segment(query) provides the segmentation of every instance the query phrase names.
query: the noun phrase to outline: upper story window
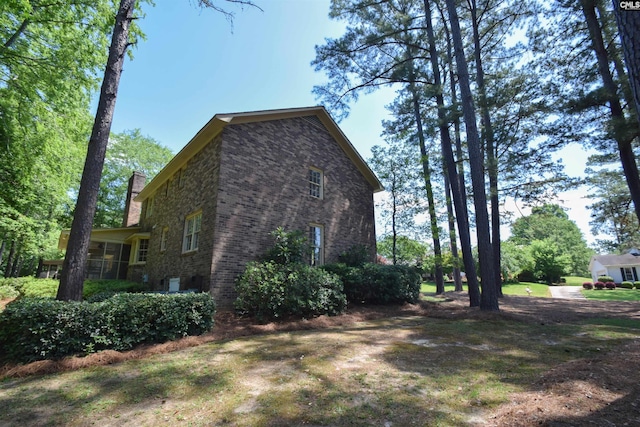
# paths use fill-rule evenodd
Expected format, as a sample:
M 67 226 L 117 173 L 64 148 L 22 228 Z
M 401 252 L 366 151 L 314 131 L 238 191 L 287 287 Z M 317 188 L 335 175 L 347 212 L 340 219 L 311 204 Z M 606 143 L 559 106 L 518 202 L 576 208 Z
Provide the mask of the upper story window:
M 323 199 L 323 173 L 320 169 L 310 168 L 309 171 L 309 195 L 310 195 L 316 198 Z
M 151 217 L 153 213 L 154 203 L 154 197 L 151 197 L 147 199 L 146 213 L 145 216 L 147 218 Z
M 202 212 L 198 212 L 189 216 L 185 220 L 185 225 L 183 241 L 183 253 L 198 250 L 199 236 L 201 228 Z

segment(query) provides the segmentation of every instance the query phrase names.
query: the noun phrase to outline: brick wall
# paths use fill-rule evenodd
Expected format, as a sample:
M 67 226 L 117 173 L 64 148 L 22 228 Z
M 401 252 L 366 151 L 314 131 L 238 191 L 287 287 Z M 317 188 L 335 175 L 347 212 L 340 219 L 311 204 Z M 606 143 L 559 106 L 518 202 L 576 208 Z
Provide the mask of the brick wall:
M 185 167 L 157 190 L 154 196 L 152 215 L 147 216 L 148 200 L 143 207 L 141 217 L 142 231 L 151 232 L 147 262 L 143 272 L 148 275 L 149 284 L 155 289 L 168 290 L 169 278 L 180 277 L 180 289 L 187 289 L 201 286 L 208 291 L 215 227 L 216 206 L 219 177 L 220 141 L 218 138 L 207 145 L 187 163 Z M 186 216 L 202 210 L 202 219 L 198 250 L 186 254 L 182 253 L 183 236 Z M 166 251 L 161 251 L 161 242 L 162 230 L 168 227 Z
M 220 306 L 228 306 L 236 297 L 233 287 L 234 280 L 243 271 L 245 263 L 263 254 L 272 243 L 270 232 L 280 225 L 291 231 L 297 229 L 307 232 L 310 222 L 324 225 L 325 241 L 325 262 L 335 262 L 340 253 L 357 244 L 363 244 L 371 248 L 371 260 L 375 260 L 375 237 L 374 206 L 372 188 L 324 127 L 316 121 L 303 118 L 288 119 L 228 126 L 223 130 L 219 191 L 211 273 L 211 290 Z M 309 195 L 308 172 L 310 167 L 321 169 L 324 175 L 324 197 L 320 200 Z

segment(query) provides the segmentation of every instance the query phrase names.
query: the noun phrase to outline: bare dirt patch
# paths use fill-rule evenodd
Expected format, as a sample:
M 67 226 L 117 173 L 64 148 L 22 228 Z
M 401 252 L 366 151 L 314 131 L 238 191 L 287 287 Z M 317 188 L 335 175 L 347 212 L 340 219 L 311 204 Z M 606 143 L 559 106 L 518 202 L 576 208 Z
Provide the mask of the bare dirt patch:
M 377 319 L 417 316 L 456 320 L 468 319 L 489 320 L 498 318 L 538 324 L 571 324 L 593 318 L 612 318 L 640 320 L 640 303 L 626 302 L 598 302 L 586 300 L 566 300 L 508 296 L 501 300 L 501 312 L 489 313 L 468 307 L 467 294 L 447 293 L 441 303 L 425 302 L 400 306 L 350 306 L 347 314 L 334 317 L 323 316 L 305 320 L 287 320 L 275 323 L 259 324 L 254 319 L 240 318 L 231 313 L 217 313 L 214 330 L 207 334 L 157 345 L 141 347 L 127 352 L 105 351 L 84 357 L 71 357 L 56 361 L 44 361 L 23 365 L 6 365 L 0 368 L 0 377 L 15 377 L 64 371 L 92 366 L 105 365 L 166 353 L 210 342 L 229 340 L 239 337 L 288 331 L 319 329 L 350 325 L 360 322 Z M 585 425 L 612 426 L 640 425 L 640 373 L 637 362 L 640 358 L 640 342 L 636 341 L 593 358 L 573 360 L 553 367 L 531 384 L 528 391 L 513 394 L 507 403 L 488 412 L 480 412 L 469 424 L 476 426 L 581 426 Z

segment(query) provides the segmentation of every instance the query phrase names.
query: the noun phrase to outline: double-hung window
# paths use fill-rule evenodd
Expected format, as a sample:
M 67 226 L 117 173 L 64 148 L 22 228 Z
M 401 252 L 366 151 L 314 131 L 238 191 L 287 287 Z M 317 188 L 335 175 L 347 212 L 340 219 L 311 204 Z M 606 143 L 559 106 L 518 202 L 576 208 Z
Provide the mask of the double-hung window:
M 309 261 L 311 266 L 318 266 L 324 264 L 324 230 L 322 226 L 315 224 L 311 224 L 309 227 L 309 241 L 311 248 L 311 253 Z
M 140 239 L 137 243 L 136 260 L 135 258 L 136 263 L 146 263 L 149 246 L 149 239 Z
M 185 219 L 185 225 L 183 241 L 183 253 L 188 252 L 194 251 L 198 249 L 199 236 L 201 229 L 202 212 L 198 212 L 189 216 Z
M 309 171 L 309 178 L 308 176 L 309 184 L 309 195 L 316 198 L 323 199 L 323 173 L 320 169 L 310 168 Z

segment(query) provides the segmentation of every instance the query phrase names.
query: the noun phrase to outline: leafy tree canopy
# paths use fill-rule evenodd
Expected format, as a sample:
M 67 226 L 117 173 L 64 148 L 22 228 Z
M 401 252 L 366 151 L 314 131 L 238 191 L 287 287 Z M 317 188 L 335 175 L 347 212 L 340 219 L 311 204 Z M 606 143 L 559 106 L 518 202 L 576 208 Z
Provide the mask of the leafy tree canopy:
M 560 206 L 552 204 L 546 204 L 532 209 L 532 214 L 516 219 L 511 227 L 511 236 L 508 240 L 516 245 L 527 246 L 532 245 L 534 241 L 540 241 L 549 240 L 558 246 L 559 254 L 568 256 L 571 260 L 567 273 L 578 274 L 586 274 L 590 257 L 595 252 L 589 249 L 579 228 L 573 221 L 569 220 L 567 215 Z
M 106 155 L 105 163 L 100 184 L 96 214 L 94 220 L 94 227 L 121 227 L 125 201 L 129 178 L 134 171 L 142 172 L 146 177 L 148 183 L 173 157 L 173 152 L 151 137 L 143 135 L 140 129 L 134 129 L 111 135 Z

